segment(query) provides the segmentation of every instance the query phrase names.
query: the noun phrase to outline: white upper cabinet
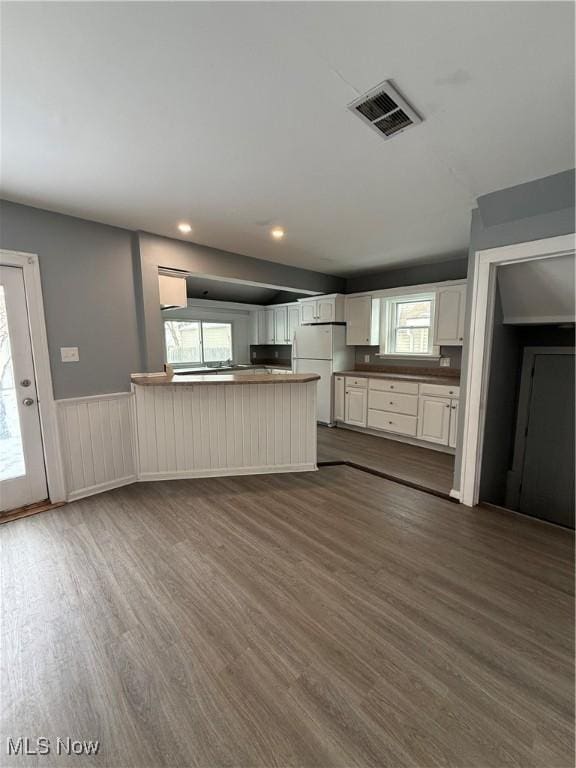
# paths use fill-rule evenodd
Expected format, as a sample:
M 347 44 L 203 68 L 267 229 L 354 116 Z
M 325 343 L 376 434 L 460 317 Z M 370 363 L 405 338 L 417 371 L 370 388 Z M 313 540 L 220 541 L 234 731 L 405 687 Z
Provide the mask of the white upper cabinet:
M 334 298 L 328 299 L 319 299 L 317 302 L 317 318 L 320 323 L 328 323 L 336 321 L 336 302 Z
M 301 303 L 300 307 L 301 313 L 301 324 L 311 324 L 316 322 L 316 316 L 317 310 L 316 301 L 307 301 Z
M 292 344 L 294 339 L 295 332 L 300 324 L 300 309 L 297 303 L 287 307 L 287 324 L 288 328 L 287 337 L 287 343 Z
M 274 317 L 274 344 L 287 344 L 287 309 L 284 305 L 283 307 L 279 307 L 272 310 Z
M 261 310 L 257 312 L 258 316 L 258 341 L 257 343 L 261 344 L 266 343 L 266 332 L 267 334 L 266 325 L 266 314 L 267 314 L 265 310 Z
M 466 296 L 466 284 L 438 287 L 436 301 L 435 326 L 435 346 L 459 346 L 463 345 Z
M 274 321 L 274 310 L 267 309 L 265 312 L 265 330 L 264 339 L 263 343 L 268 344 L 274 344 L 275 340 Z
M 379 321 L 380 299 L 374 299 L 370 296 L 346 296 L 345 301 L 346 345 L 379 345 Z
M 344 296 L 337 294 L 305 299 L 299 299 L 300 309 L 300 316 L 301 324 L 312 324 L 342 322 L 344 321 Z
M 295 331 L 299 324 L 300 318 L 300 308 L 297 302 L 267 307 L 252 312 L 252 344 L 292 344 Z

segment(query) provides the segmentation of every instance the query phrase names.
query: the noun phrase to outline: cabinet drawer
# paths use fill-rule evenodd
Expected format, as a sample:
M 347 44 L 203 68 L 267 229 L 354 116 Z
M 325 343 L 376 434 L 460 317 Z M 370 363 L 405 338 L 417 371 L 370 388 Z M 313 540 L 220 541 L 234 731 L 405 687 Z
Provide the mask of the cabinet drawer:
M 346 387 L 356 387 L 367 388 L 368 384 L 368 380 L 366 378 L 358 377 L 345 377 L 345 383 Z
M 441 385 L 422 383 L 420 386 L 420 395 L 429 395 L 443 397 L 459 398 L 459 385 Z
M 416 437 L 417 427 L 417 417 L 401 414 L 382 411 L 369 408 L 367 423 L 368 427 Z
M 419 386 L 418 382 L 409 382 L 400 380 L 380 379 L 369 379 L 369 388 L 372 390 L 405 394 L 417 395 Z
M 368 406 L 372 409 L 404 414 L 414 416 L 418 414 L 418 395 L 402 394 L 394 392 L 384 392 L 370 389 L 369 394 Z

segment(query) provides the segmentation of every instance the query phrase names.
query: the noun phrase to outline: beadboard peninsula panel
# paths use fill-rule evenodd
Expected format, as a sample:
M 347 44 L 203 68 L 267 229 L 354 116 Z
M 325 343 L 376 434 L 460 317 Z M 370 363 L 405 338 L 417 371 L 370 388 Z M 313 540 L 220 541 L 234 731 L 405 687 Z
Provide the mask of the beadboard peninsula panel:
M 137 443 L 140 466 L 139 479 L 147 480 L 316 470 L 316 381 L 305 383 L 247 384 L 239 386 L 134 386 Z
M 77 499 L 137 481 L 137 468 L 135 451 L 133 405 L 134 397 L 132 393 L 117 393 L 57 401 L 58 415 L 68 502 Z

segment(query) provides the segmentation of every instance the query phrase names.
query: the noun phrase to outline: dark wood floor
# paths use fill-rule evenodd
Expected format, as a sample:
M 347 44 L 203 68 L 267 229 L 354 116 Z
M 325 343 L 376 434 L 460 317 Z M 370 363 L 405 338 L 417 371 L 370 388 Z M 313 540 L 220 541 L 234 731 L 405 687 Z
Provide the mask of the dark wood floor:
M 318 425 L 318 461 L 349 461 L 423 487 L 448 495 L 453 487 L 454 461 L 453 455 L 405 443 L 358 432 L 343 428 L 331 428 Z
M 348 467 L 331 467 L 314 473 L 136 484 L 0 527 L 2 594 L 2 765 L 184 766 L 347 768 L 351 766 L 567 767 L 573 765 L 573 579 L 572 538 L 569 532 L 508 513 L 466 508 Z M 6 757 L 6 736 L 100 738 L 100 754 L 91 758 Z

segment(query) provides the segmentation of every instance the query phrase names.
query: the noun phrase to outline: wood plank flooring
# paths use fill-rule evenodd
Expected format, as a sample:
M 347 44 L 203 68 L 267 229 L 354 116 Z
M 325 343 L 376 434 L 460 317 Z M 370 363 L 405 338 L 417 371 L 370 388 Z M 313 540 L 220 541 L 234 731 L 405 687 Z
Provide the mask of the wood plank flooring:
M 319 425 L 317 434 L 318 462 L 341 461 L 348 461 L 428 489 L 448 495 L 453 486 L 454 462 L 453 455 L 397 441 L 357 432 L 343 428 L 332 428 Z
M 0 527 L 2 603 L 2 717 L 0 741 L 1 766 L 154 766 L 346 768 L 360 766 L 568 768 L 573 765 L 573 546 L 570 532 L 511 514 L 466 508 L 348 467 L 331 467 L 315 473 L 163 482 L 128 486 Z M 7 757 L 6 736 L 100 739 L 100 751 L 93 757 Z

